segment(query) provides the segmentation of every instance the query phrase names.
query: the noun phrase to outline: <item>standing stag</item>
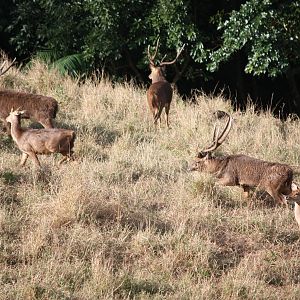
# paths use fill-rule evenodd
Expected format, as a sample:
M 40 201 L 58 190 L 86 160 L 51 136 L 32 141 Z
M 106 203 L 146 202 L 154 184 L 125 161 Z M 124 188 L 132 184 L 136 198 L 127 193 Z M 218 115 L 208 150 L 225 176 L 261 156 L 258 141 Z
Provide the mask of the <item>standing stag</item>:
M 11 134 L 13 139 L 19 148 L 22 152 L 22 157 L 20 165 L 24 166 L 29 155 L 37 167 L 41 166 L 36 154 L 41 154 L 60 153 L 64 156 L 59 163 L 60 164 L 64 161 L 72 156 L 73 152 L 72 147 L 73 149 L 75 138 L 75 133 L 73 130 L 53 128 L 47 129 L 25 129 L 21 127 L 21 115 L 26 114 L 26 112 L 17 110 L 15 111 L 12 109 L 9 115 L 5 120 L 11 124 Z
M 184 46 L 178 51 L 176 57 L 173 61 L 167 62 L 163 62 L 164 58 L 160 61 L 158 65 L 155 64 L 154 60 L 156 56 L 159 43 L 158 39 L 154 54 L 155 55 L 150 55 L 150 46 L 148 46 L 148 57 L 150 65 L 151 74 L 149 76 L 152 82 L 147 92 L 147 99 L 150 110 L 152 112 L 155 126 L 160 119 L 163 108 L 165 108 L 166 118 L 166 123 L 169 128 L 169 114 L 170 106 L 172 99 L 173 90 L 170 83 L 166 80 L 165 75 L 165 66 L 168 65 L 174 64 L 181 53 L 184 47 Z
M 45 128 L 53 128 L 53 120 L 56 116 L 58 108 L 58 103 L 54 98 L 45 96 L 9 90 L 0 90 L 0 118 L 4 124 L 8 135 L 10 132 L 10 125 L 6 122 L 6 118 L 10 113 L 12 107 L 19 107 L 27 112 L 23 114 L 22 118 L 30 119 L 35 120 L 41 124 Z M 4 61 L 0 68 L 0 76 L 4 75 L 7 71 L 11 68 L 15 61 L 15 58 L 9 66 L 5 67 L 8 62 Z
M 261 160 L 244 155 L 243 154 L 214 157 L 212 154 L 224 141 L 228 135 L 231 129 L 233 121 L 232 117 L 227 114 L 228 120 L 222 133 L 219 135 L 215 125 L 213 137 L 213 142 L 206 148 L 199 152 L 193 164 L 190 168 L 191 171 L 196 170 L 202 172 L 207 172 L 215 175 L 218 179 L 218 183 L 225 186 L 240 186 L 243 188 L 245 197 L 249 196 L 250 187 L 257 187 L 269 193 L 278 204 L 286 204 L 286 196 L 290 195 L 292 191 L 293 169 L 289 166 L 285 164 L 275 163 Z

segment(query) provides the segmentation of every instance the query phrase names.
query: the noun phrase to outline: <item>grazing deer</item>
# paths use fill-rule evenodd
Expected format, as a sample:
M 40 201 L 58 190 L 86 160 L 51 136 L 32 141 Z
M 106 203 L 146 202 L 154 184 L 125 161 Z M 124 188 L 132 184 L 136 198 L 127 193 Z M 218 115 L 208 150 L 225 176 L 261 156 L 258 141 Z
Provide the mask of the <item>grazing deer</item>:
M 26 112 L 17 110 L 15 111 L 12 109 L 9 115 L 5 120 L 11 124 L 11 134 L 13 139 L 19 148 L 22 152 L 22 157 L 20 165 L 24 166 L 28 157 L 29 156 L 33 161 L 36 166 L 41 167 L 40 163 L 37 157 L 37 154 L 41 154 L 60 153 L 64 156 L 59 163 L 60 164 L 67 159 L 71 157 L 73 153 L 72 149 L 74 145 L 75 138 L 75 134 L 73 130 L 53 128 L 49 129 L 25 129 L 21 127 L 21 116 Z
M 163 108 L 165 108 L 166 118 L 166 122 L 168 128 L 169 126 L 169 114 L 170 106 L 172 99 L 173 90 L 170 83 L 166 80 L 165 75 L 165 66 L 168 65 L 174 64 L 181 53 L 185 45 L 177 52 L 176 58 L 172 61 L 168 62 L 163 62 L 165 56 L 157 66 L 154 61 L 157 52 L 159 43 L 159 39 L 158 38 L 154 55 L 150 55 L 150 46 L 148 46 L 148 58 L 150 63 L 150 67 L 151 73 L 149 76 L 152 82 L 147 92 L 147 99 L 150 110 L 152 112 L 155 126 L 160 119 Z
M 196 170 L 202 172 L 207 172 L 216 175 L 219 184 L 226 186 L 240 186 L 243 188 L 245 197 L 249 196 L 250 187 L 257 187 L 262 189 L 269 193 L 278 204 L 286 204 L 286 196 L 292 193 L 293 170 L 291 167 L 285 164 L 269 162 L 250 157 L 242 154 L 217 157 L 212 156 L 212 152 L 216 150 L 224 141 L 228 135 L 231 129 L 233 121 L 232 117 L 227 114 L 228 120 L 222 133 L 219 135 L 215 126 L 212 144 L 203 150 L 199 152 L 193 164 L 190 168 L 191 171 Z
M 22 118 L 30 119 L 35 120 L 41 124 L 42 124 L 44 128 L 53 128 L 53 120 L 56 116 L 58 109 L 58 103 L 54 98 L 45 96 L 9 90 L 2 90 L 0 93 L 0 118 L 4 124 L 6 129 L 6 133 L 10 134 L 10 125 L 6 122 L 6 118 L 9 114 L 12 107 L 19 107 L 27 112 L 23 114 Z M 5 68 L 6 62 L 5 60 L 0 68 L 0 76 L 4 75 L 13 65 L 15 61 L 15 58 L 10 65 Z

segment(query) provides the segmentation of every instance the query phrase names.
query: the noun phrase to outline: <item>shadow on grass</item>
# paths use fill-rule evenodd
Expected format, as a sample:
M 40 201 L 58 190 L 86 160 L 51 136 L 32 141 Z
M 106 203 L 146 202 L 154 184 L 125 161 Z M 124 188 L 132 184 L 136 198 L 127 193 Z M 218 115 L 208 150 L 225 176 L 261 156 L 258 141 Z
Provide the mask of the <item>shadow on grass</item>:
M 13 188 L 15 184 L 16 184 L 20 181 L 21 177 L 21 175 L 19 175 L 7 170 L 4 170 L 0 172 L 0 177 L 1 181 L 0 186 L 0 205 L 8 205 L 12 207 L 16 205 L 18 206 L 20 204 L 20 200 L 17 196 L 17 192 L 15 188 Z
M 3 180 L 4 184 L 9 185 L 13 185 L 21 180 L 21 176 L 20 174 L 16 174 L 13 172 L 9 170 L 4 170 L 0 172 L 0 177 L 4 179 Z
M 6 134 L 7 133 L 0 133 L 0 143 L 1 151 L 3 151 L 11 153 L 20 153 L 11 136 Z
M 126 207 L 121 207 L 120 205 L 112 203 L 104 204 L 102 200 L 98 202 L 94 202 L 85 207 L 84 211 L 80 218 L 82 222 L 89 223 L 93 223 L 101 227 L 111 226 L 115 226 L 116 223 L 125 228 L 136 230 L 143 230 L 150 227 L 157 233 L 164 234 L 173 230 L 170 224 L 162 221 L 154 213 L 147 209 L 140 209 L 132 210 Z
M 226 227 L 219 226 L 215 228 L 215 233 L 212 237 L 212 242 L 216 244 L 217 246 L 216 250 L 212 251 L 209 256 L 208 261 L 211 270 L 215 277 L 219 277 L 230 270 L 238 265 L 243 257 L 251 250 L 248 242 L 246 238 L 242 236 L 229 232 L 228 229 L 226 231 Z
M 79 126 L 75 124 L 68 124 L 60 122 L 61 123 L 57 123 L 57 128 L 62 128 L 74 130 L 77 136 L 77 138 L 81 136 L 84 132 L 88 132 L 90 134 L 89 135 L 93 136 L 97 145 L 101 145 L 106 146 L 113 144 L 117 138 L 121 136 L 120 132 L 116 130 L 111 130 L 101 125 L 93 126 L 89 126 L 83 125 Z
M 162 283 L 157 281 L 144 280 L 140 280 L 133 278 L 132 279 L 129 275 L 125 275 L 127 276 L 123 279 L 121 286 L 116 290 L 115 289 L 115 294 L 125 297 L 128 299 L 135 299 L 138 294 L 149 295 L 156 295 L 154 294 L 164 295 L 172 292 L 172 290 L 171 286 Z

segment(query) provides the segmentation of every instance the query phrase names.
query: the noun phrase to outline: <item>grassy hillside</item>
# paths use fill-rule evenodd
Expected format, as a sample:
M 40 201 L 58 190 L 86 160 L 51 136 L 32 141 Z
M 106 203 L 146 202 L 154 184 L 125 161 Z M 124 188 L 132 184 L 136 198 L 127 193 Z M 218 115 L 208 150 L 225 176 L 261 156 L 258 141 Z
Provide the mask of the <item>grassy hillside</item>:
M 34 173 L 32 161 L 28 161 L 25 168 L 19 169 L 20 152 L 5 134 L 0 137 L 0 299 L 300 299 L 300 248 L 299 231 L 291 210 L 276 206 L 268 199 L 257 197 L 248 202 L 242 198 L 239 187 L 217 187 L 214 178 L 207 174 L 189 173 L 187 169 L 197 150 L 211 141 L 213 126 L 212 113 L 218 108 L 233 113 L 230 103 L 220 97 L 214 98 L 197 94 L 194 103 L 184 102 L 175 94 L 170 113 L 171 130 L 164 127 L 155 131 L 146 103 L 145 89 L 138 88 L 133 84 L 113 84 L 109 81 L 94 80 L 79 84 L 69 78 L 63 78 L 40 63 L 35 61 L 26 74 L 13 69 L 0 79 L 0 88 L 9 88 L 53 96 L 58 100 L 60 108 L 56 121 L 57 127 L 72 128 L 78 133 L 75 148 L 77 160 L 57 167 L 58 156 L 40 156 L 43 168 L 40 174 Z M 227 141 L 219 148 L 218 153 L 243 153 L 259 158 L 296 165 L 300 165 L 300 125 L 298 120 L 282 122 L 272 117 L 270 113 L 257 113 L 251 107 L 244 113 L 234 113 L 235 123 Z

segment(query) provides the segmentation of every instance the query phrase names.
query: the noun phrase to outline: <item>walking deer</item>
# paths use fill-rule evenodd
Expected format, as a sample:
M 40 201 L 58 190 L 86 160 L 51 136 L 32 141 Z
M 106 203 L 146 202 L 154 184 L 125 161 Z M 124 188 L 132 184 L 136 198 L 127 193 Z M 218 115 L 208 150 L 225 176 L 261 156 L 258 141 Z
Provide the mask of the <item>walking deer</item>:
M 166 115 L 166 123 L 169 128 L 169 114 L 170 106 L 172 99 L 173 90 L 170 83 L 166 80 L 165 75 L 165 66 L 168 65 L 174 64 L 181 53 L 185 45 L 178 51 L 176 56 L 174 60 L 167 62 L 163 61 L 165 57 L 160 61 L 158 65 L 155 64 L 154 60 L 156 56 L 159 44 L 159 39 L 156 45 L 155 51 L 153 55 L 150 54 L 150 46 L 148 46 L 148 56 L 151 73 L 149 76 L 152 82 L 147 92 L 147 99 L 149 107 L 154 119 L 154 123 L 156 126 L 158 119 L 160 122 L 161 114 L 164 107 Z
M 33 161 L 35 165 L 39 167 L 41 166 L 37 156 L 39 154 L 61 153 L 64 157 L 60 160 L 59 164 L 71 157 L 73 153 L 73 149 L 75 138 L 75 133 L 73 130 L 53 128 L 47 129 L 25 129 L 21 127 L 21 116 L 27 112 L 12 109 L 9 115 L 5 120 L 11 124 L 11 134 L 13 139 L 17 145 L 22 152 L 22 157 L 20 165 L 24 166 L 28 157 L 29 156 Z
M 19 107 L 27 112 L 22 115 L 22 118 L 34 120 L 40 123 L 45 128 L 53 128 L 53 120 L 56 116 L 58 109 L 58 103 L 54 98 L 41 95 L 32 94 L 23 92 L 18 92 L 10 90 L 0 90 L 0 118 L 4 124 L 7 133 L 10 134 L 10 127 L 6 120 L 6 118 L 9 114 L 12 107 Z M 0 76 L 4 75 L 13 65 L 15 61 L 15 58 L 12 63 L 6 67 L 7 62 L 5 60 L 0 68 Z
M 191 171 L 196 170 L 202 172 L 207 172 L 215 175 L 218 179 L 218 183 L 225 186 L 241 186 L 243 189 L 245 198 L 249 196 L 250 187 L 258 187 L 269 193 L 278 204 L 286 204 L 286 196 L 292 193 L 293 169 L 288 165 L 274 162 L 270 162 L 250 157 L 242 154 L 214 157 L 212 154 L 225 140 L 231 129 L 233 121 L 232 117 L 226 113 L 228 120 L 224 129 L 220 135 L 215 125 L 213 137 L 213 141 L 210 145 L 199 152 L 194 162 L 190 168 Z

